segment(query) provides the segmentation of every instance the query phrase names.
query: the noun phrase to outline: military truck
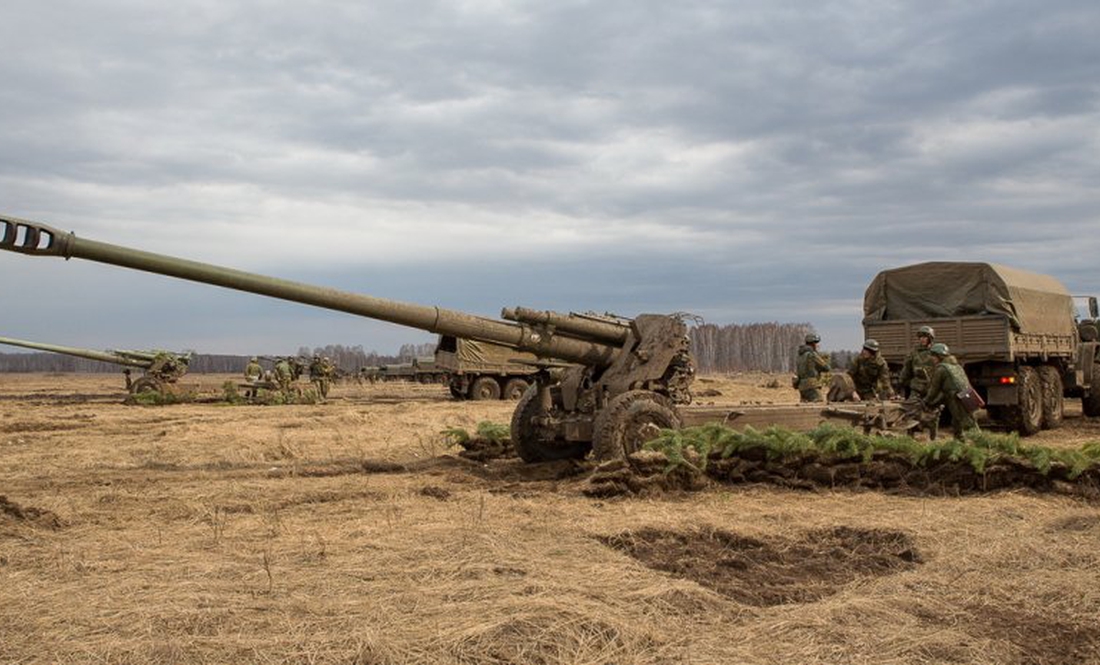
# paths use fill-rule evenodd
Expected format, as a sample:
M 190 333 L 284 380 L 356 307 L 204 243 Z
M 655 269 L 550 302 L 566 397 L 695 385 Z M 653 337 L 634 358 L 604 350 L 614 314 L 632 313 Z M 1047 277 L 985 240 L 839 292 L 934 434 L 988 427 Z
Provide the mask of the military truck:
M 450 392 L 456 399 L 487 400 L 518 400 L 532 383 L 538 370 L 538 359 L 534 354 L 522 352 L 502 345 L 476 340 L 458 338 L 452 335 L 441 335 L 435 354 L 435 366 L 447 373 Z
M 413 359 L 411 363 L 414 371 L 414 377 L 416 381 L 422 384 L 444 384 L 448 382 L 449 375 L 446 369 L 439 366 L 434 356 L 420 356 Z
M 986 402 L 989 418 L 1025 435 L 1061 425 L 1065 397 L 1081 398 L 1085 415 L 1100 416 L 1100 360 L 1097 356 L 1097 298 L 1090 298 L 1089 318 L 1078 318 L 1073 296 L 1053 277 L 991 263 L 971 262 L 929 262 L 881 271 L 864 293 L 864 335 L 880 342 L 880 352 L 894 370 L 898 371 L 913 348 L 917 331 L 924 325 L 935 329 L 936 341 L 945 343 L 964 367 L 970 380 Z

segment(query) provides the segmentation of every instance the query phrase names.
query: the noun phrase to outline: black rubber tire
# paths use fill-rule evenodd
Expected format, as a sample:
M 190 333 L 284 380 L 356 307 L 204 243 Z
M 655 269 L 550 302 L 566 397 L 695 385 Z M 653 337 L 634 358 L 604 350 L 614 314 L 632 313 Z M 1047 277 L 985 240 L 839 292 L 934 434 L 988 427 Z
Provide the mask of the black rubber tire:
M 1035 368 L 1028 366 L 1023 366 L 1017 369 L 1017 386 L 1018 404 L 1012 409 L 1013 421 L 1013 428 L 1024 436 L 1035 434 L 1041 429 L 1043 420 L 1043 391 L 1040 377 Z
M 484 400 L 499 400 L 501 396 L 501 387 L 499 383 L 495 378 L 487 376 L 482 376 L 474 380 L 470 388 L 469 397 L 470 399 L 479 401 Z
M 1093 367 L 1091 383 L 1087 392 L 1082 398 L 1082 410 L 1084 415 L 1090 417 L 1095 417 L 1100 416 L 1100 363 L 1096 363 Z
M 1061 426 L 1064 418 L 1064 389 L 1061 374 L 1057 368 L 1049 365 L 1038 367 L 1038 372 L 1041 382 L 1043 395 L 1042 406 L 1042 426 L 1046 429 L 1055 429 Z
M 667 397 L 650 391 L 637 390 L 623 393 L 611 399 L 606 407 L 596 415 L 593 431 L 593 455 L 597 461 L 623 458 L 639 449 L 650 437 L 646 435 L 652 427 L 663 429 L 679 429 L 682 425 L 682 420 L 674 405 Z
M 163 384 L 158 380 L 149 376 L 142 376 L 135 380 L 132 385 L 130 391 L 133 395 L 154 393 L 163 394 L 164 390 Z
M 505 383 L 500 397 L 505 400 L 517 401 L 523 397 L 530 385 L 527 381 L 521 378 L 513 377 Z
M 538 393 L 537 386 L 531 386 L 520 399 L 513 414 L 510 429 L 511 442 L 517 454 L 524 462 L 533 463 L 554 461 L 566 459 L 582 459 L 587 455 L 590 445 L 583 442 L 570 442 L 549 439 L 533 424 L 533 418 L 539 414 Z

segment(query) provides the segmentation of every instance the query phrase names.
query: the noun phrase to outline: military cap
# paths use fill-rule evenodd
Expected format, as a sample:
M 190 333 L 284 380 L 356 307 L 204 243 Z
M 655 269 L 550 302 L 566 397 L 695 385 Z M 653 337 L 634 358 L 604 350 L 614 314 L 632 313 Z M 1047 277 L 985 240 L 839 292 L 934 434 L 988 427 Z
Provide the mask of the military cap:
M 863 344 L 863 348 L 874 352 L 878 352 L 880 348 L 880 344 L 877 340 L 868 338 Z
M 820 343 L 821 339 L 820 336 L 815 333 L 810 333 L 805 336 L 805 344 L 813 344 Z
M 922 326 L 918 331 L 917 336 L 926 336 L 930 338 L 935 338 L 935 333 L 933 328 L 929 326 Z
M 946 344 L 940 343 L 936 343 L 931 346 L 929 350 L 932 354 L 940 357 L 944 357 L 949 354 L 949 350 Z

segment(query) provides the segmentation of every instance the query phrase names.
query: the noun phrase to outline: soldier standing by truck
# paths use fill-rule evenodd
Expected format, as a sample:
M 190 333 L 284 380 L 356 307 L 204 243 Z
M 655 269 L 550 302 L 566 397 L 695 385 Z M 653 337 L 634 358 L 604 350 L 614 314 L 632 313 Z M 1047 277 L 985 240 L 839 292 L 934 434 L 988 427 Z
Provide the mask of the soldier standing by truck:
M 979 429 L 972 413 L 972 399 L 978 399 L 969 381 L 963 368 L 954 357 L 950 355 L 948 347 L 942 343 L 934 343 L 929 350 L 933 360 L 934 368 L 924 401 L 927 406 L 933 407 L 944 404 L 951 416 L 955 439 L 962 439 L 964 432 Z M 966 401 L 961 396 L 967 396 Z
M 931 326 L 922 326 L 917 332 L 917 344 L 906 359 L 899 377 L 900 388 L 904 397 L 914 397 L 923 398 L 927 392 L 934 367 L 933 357 L 930 351 L 936 334 Z
M 848 372 L 852 379 L 856 392 L 861 400 L 884 400 L 893 398 L 893 392 L 890 380 L 890 372 L 887 362 L 879 354 L 879 343 L 874 339 L 866 339 L 859 354 L 851 363 Z
M 831 368 L 828 358 L 816 349 L 821 340 L 817 333 L 808 333 L 805 338 L 805 344 L 799 348 L 797 364 L 797 382 L 796 386 L 799 392 L 801 402 L 822 402 L 821 387 L 827 383 L 827 376 Z

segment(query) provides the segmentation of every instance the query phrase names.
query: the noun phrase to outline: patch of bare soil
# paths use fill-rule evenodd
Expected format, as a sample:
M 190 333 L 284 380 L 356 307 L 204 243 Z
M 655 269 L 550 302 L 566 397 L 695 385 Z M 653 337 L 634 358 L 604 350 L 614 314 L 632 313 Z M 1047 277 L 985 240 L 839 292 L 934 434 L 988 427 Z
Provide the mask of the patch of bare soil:
M 603 538 L 604 543 L 631 556 L 650 568 L 693 581 L 742 604 L 761 607 L 817 601 L 833 594 L 857 578 L 882 576 L 913 569 L 923 561 L 910 536 L 902 532 L 841 526 L 807 531 L 793 538 L 775 536 L 767 539 L 753 538 L 722 530 L 675 531 L 647 528 Z
M 6 496 L 0 495 L 0 535 L 8 529 L 5 527 L 19 524 L 36 526 L 51 529 L 57 529 L 63 526 L 61 519 L 51 511 L 34 507 L 25 507 L 15 502 L 9 500 Z
M 1009 607 L 970 606 L 968 610 L 968 632 L 986 639 L 1005 641 L 1014 646 L 1019 656 L 1019 662 L 1031 665 L 1078 665 L 1082 663 L 1094 663 L 1100 654 L 1100 622 L 1094 622 L 1090 625 L 1071 622 L 1055 616 L 1024 611 Z

